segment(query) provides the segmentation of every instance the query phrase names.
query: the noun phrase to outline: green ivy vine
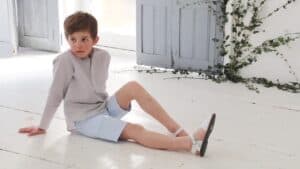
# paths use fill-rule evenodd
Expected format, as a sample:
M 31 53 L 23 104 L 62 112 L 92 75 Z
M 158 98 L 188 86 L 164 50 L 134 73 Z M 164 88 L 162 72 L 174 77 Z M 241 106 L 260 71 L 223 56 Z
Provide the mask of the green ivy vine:
M 250 37 L 255 34 L 266 31 L 261 29 L 261 26 L 266 19 L 274 15 L 274 14 L 282 9 L 286 9 L 290 5 L 297 0 L 286 0 L 286 2 L 279 7 L 275 9 L 270 13 L 265 16 L 261 17 L 259 14 L 267 0 L 247 0 L 246 2 L 241 0 L 233 0 L 231 4 L 231 11 L 225 14 L 232 18 L 231 34 L 225 36 L 225 40 L 223 44 L 224 49 L 230 60 L 230 62 L 223 66 L 221 66 L 224 71 L 224 79 L 227 79 L 233 82 L 240 82 L 245 83 L 248 88 L 254 90 L 258 91 L 256 87 L 252 84 L 260 84 L 266 87 L 276 87 L 281 90 L 300 93 L 300 85 L 295 73 L 292 68 L 283 54 L 278 51 L 278 48 L 282 46 L 287 45 L 291 42 L 294 41 L 300 37 L 300 33 L 292 33 L 281 35 L 272 39 L 267 40 L 256 46 L 250 43 Z M 278 80 L 274 82 L 263 77 L 258 77 L 246 78 L 240 75 L 240 70 L 245 67 L 252 64 L 257 61 L 258 57 L 265 53 L 271 53 L 271 52 L 283 59 L 287 64 L 290 72 L 296 78 L 297 82 L 282 83 Z M 250 19 L 249 23 L 245 23 L 246 17 L 248 18 L 250 13 Z
M 209 79 L 211 79 L 217 82 L 221 82 L 229 80 L 235 83 L 244 83 L 250 89 L 259 92 L 257 88 L 254 84 L 260 84 L 266 87 L 276 87 L 281 90 L 296 93 L 300 93 L 300 84 L 296 75 L 288 61 L 281 52 L 277 49 L 282 46 L 287 45 L 293 41 L 300 38 L 300 33 L 292 33 L 286 34 L 267 40 L 256 46 L 250 42 L 251 36 L 265 31 L 261 27 L 265 20 L 272 16 L 277 12 L 283 9 L 288 9 L 286 8 L 297 0 L 286 0 L 286 2 L 265 16 L 260 16 L 260 13 L 266 3 L 267 0 L 206 0 L 182 1 L 178 0 L 178 4 L 184 7 L 199 5 L 206 3 L 217 19 L 217 26 L 224 31 L 224 39 L 212 39 L 216 42 L 222 41 L 218 47 L 220 56 L 224 57 L 228 57 L 230 61 L 224 65 L 219 64 L 212 68 L 210 66 L 207 71 L 198 70 L 199 74 L 205 73 Z M 241 76 L 240 70 L 256 62 L 259 57 L 266 53 L 273 53 L 281 58 L 288 65 L 289 71 L 295 78 L 296 82 L 282 83 L 278 80 L 274 82 L 263 77 L 254 77 L 248 78 Z M 231 33 L 228 35 L 225 34 L 225 25 L 229 20 L 231 20 Z M 187 70 L 174 70 L 173 73 L 177 73 L 186 74 Z M 230 6 L 230 12 L 228 9 Z M 248 17 L 248 23 L 246 21 Z

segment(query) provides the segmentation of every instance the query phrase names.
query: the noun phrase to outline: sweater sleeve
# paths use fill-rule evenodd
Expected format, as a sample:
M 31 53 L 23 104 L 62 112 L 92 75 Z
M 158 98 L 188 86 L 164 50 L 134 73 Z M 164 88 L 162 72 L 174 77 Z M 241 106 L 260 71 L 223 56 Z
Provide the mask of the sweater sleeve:
M 92 80 L 94 84 L 94 86 L 97 90 L 99 93 L 104 92 L 106 92 L 106 82 L 108 78 L 109 70 L 109 68 L 111 57 L 108 52 L 102 50 L 97 53 L 96 52 L 94 59 L 93 57 L 92 66 L 92 73 L 91 71 L 92 76 Z
M 56 111 L 64 97 L 66 93 L 70 80 L 71 81 L 73 74 L 72 60 L 65 55 L 59 55 L 53 62 L 53 78 L 51 86 L 49 90 L 49 91 L 46 104 L 44 110 L 40 123 L 39 128 L 47 130 L 50 124 L 50 123 L 53 118 Z

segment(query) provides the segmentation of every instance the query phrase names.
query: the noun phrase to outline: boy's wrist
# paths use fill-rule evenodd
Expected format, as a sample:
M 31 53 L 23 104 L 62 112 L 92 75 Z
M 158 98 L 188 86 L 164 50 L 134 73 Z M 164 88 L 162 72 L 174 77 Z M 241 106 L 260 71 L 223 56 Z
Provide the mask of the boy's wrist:
M 42 131 L 46 131 L 46 129 L 39 125 L 40 126 L 37 126 L 38 129 Z

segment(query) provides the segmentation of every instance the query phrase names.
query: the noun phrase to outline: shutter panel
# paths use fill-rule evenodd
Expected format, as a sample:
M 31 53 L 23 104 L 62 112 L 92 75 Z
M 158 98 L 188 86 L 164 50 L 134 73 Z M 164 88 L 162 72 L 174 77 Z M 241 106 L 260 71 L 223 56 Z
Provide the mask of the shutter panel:
M 0 37 L 0 57 L 8 57 L 13 55 L 17 53 L 18 44 L 16 20 L 16 1 L 10 0 L 1 0 L 0 13 L 1 22 Z
M 171 51 L 170 47 L 171 43 L 170 35 L 170 25 L 169 21 L 170 9 L 168 6 L 168 0 L 137 0 L 137 63 L 146 65 L 155 66 L 167 67 L 171 67 Z
M 59 11 L 58 0 L 18 0 L 19 29 L 20 46 L 26 47 L 30 47 L 36 49 L 46 50 L 51 51 L 59 51 L 61 46 L 61 36 L 59 24 Z
M 223 59 L 219 55 L 219 48 L 223 39 L 223 30 L 220 30 L 220 27 L 216 25 L 216 15 L 215 17 L 207 2 L 202 1 L 200 5 L 190 6 L 185 6 L 173 0 L 168 1 L 150 0 L 138 0 L 137 9 L 137 62 L 139 64 L 169 68 L 197 70 L 201 69 L 205 70 L 219 63 L 223 63 Z M 217 11 L 222 9 L 219 7 L 213 6 Z M 220 41 L 215 42 L 216 38 Z

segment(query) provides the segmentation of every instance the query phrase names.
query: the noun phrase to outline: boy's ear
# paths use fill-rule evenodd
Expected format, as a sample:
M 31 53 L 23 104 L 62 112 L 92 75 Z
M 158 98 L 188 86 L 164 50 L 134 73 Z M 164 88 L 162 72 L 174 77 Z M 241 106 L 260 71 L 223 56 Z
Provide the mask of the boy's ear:
M 99 40 L 99 36 L 97 36 L 94 40 L 94 45 L 96 45 L 97 44 Z

